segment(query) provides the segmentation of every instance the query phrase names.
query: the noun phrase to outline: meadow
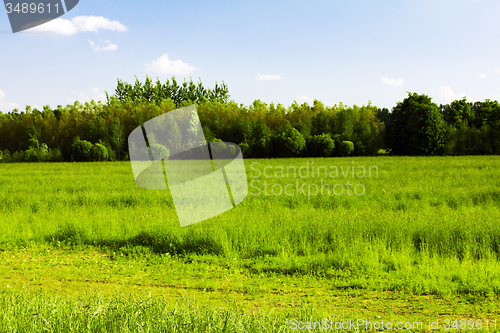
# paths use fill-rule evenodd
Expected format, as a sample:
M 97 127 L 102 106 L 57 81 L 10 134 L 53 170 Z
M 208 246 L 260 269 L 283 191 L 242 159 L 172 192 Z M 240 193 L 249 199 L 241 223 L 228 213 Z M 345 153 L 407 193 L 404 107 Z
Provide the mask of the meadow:
M 0 164 L 0 296 L 0 330 L 23 332 L 46 329 L 55 332 L 81 331 L 256 332 L 285 332 L 290 330 L 290 318 L 371 318 L 375 320 L 425 320 L 435 318 L 500 319 L 500 182 L 499 156 L 421 157 L 374 157 L 245 160 L 249 186 L 248 197 L 235 208 L 210 220 L 180 228 L 169 190 L 146 190 L 135 186 L 129 162 L 6 164 Z

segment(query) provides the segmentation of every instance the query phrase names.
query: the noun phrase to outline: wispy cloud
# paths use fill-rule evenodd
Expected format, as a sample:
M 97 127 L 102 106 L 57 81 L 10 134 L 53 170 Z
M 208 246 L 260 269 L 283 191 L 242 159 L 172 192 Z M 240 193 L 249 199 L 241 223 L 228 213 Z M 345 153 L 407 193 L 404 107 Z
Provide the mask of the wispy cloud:
M 258 74 L 257 77 L 258 80 L 279 80 L 283 78 L 279 75 L 262 74 Z
M 396 87 L 404 86 L 404 82 L 402 78 L 394 79 L 386 77 L 382 77 L 381 80 L 383 83 L 389 86 Z
M 485 79 L 488 77 L 484 74 L 478 74 L 479 78 L 481 79 Z
M 34 32 L 35 33 L 43 32 L 60 34 L 65 35 L 73 35 L 82 32 L 99 32 L 99 30 L 124 31 L 128 30 L 128 28 L 118 21 L 112 21 L 101 16 L 78 16 L 70 20 L 58 18 L 51 21 L 27 30 L 25 31 L 28 33 Z
M 96 46 L 94 42 L 91 40 L 89 40 L 91 47 L 95 52 L 106 51 L 115 51 L 118 47 L 117 45 L 112 43 L 108 40 L 104 41 L 104 43 L 108 45 L 104 46 Z
M 313 99 L 309 97 L 306 95 L 301 95 L 297 97 L 297 102 L 302 103 L 306 103 L 310 104 L 313 103 Z
M 154 72 L 159 74 L 178 75 L 186 75 L 191 73 L 199 69 L 195 67 L 186 63 L 179 59 L 174 61 L 170 60 L 168 54 L 164 54 L 153 61 L 145 65 L 145 72 Z
M 438 91 L 436 94 L 437 103 L 446 104 L 451 102 L 460 98 L 459 95 L 454 92 L 450 86 L 442 86 Z
M 6 101 L 6 95 L 3 90 L 0 89 L 0 112 L 9 112 L 13 110 L 14 108 L 18 108 L 19 110 L 19 106 L 17 103 L 9 102 Z

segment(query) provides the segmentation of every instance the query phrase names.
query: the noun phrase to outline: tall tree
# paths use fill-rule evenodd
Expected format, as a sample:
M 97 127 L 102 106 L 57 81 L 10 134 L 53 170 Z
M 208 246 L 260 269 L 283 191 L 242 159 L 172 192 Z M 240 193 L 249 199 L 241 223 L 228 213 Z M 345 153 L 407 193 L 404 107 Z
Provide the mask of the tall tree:
M 444 153 L 446 128 L 444 120 L 437 105 L 431 101 L 430 97 L 426 95 L 419 95 L 416 93 L 408 93 L 408 97 L 402 102 L 398 102 L 393 109 L 390 125 L 387 130 L 389 147 L 393 153 L 400 155 L 434 155 Z

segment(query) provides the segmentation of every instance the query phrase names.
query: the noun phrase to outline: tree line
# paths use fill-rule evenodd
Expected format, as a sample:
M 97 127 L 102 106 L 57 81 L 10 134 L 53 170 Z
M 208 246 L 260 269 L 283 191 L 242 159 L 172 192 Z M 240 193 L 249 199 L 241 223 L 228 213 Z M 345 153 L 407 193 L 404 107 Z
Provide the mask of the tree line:
M 288 107 L 275 103 L 268 104 L 256 99 L 249 107 L 229 100 L 228 86 L 215 84 L 213 89 L 205 88 L 201 82 L 194 84 L 192 80 L 180 84 L 173 78 L 162 84 L 158 79 L 155 83 L 147 76 L 144 84 L 137 79 L 134 85 L 118 80 L 114 95 L 107 95 L 107 103 L 95 102 L 75 103 L 64 107 L 60 105 L 55 109 L 45 106 L 41 111 L 27 106 L 25 110 L 0 114 L 0 162 L 53 161 L 84 161 L 129 160 L 127 139 L 130 132 L 148 120 L 180 107 L 195 104 L 207 141 L 225 141 L 239 144 L 245 158 L 303 157 L 326 157 L 376 155 L 382 150 L 397 155 L 437 155 L 500 154 L 500 106 L 497 101 L 469 102 L 464 98 L 445 105 L 436 105 L 428 96 L 411 93 L 391 110 L 378 108 L 370 103 L 365 106 L 325 105 L 316 99 L 311 105 L 295 102 Z

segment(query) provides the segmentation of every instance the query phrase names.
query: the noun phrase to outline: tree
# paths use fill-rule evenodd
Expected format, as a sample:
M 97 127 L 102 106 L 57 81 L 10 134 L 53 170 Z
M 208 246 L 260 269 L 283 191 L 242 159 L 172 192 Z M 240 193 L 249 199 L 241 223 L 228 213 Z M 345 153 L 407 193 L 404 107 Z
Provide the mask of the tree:
M 351 155 L 355 148 L 354 145 L 354 143 L 350 141 L 341 141 L 338 147 L 338 155 L 342 157 L 345 157 Z
M 80 140 L 79 137 L 76 137 L 72 145 L 72 160 L 76 162 L 82 162 L 91 161 L 92 159 L 92 148 L 93 146 L 91 142 L 84 140 Z
M 460 123 L 464 123 L 467 125 L 472 124 L 473 119 L 474 115 L 472 109 L 472 103 L 467 102 L 466 97 L 464 97 L 460 100 L 455 100 L 448 105 L 443 106 L 443 116 L 445 121 L 449 124 L 453 126 L 458 127 Z
M 446 129 L 445 122 L 437 105 L 431 101 L 431 98 L 426 95 L 419 95 L 416 93 L 408 93 L 408 97 L 403 102 L 399 102 L 393 109 L 390 123 L 387 129 L 388 148 L 394 153 L 398 155 L 434 155 L 444 153 Z
M 312 118 L 311 129 L 311 134 L 314 135 L 319 135 L 329 133 L 331 132 L 330 127 L 330 121 L 331 117 L 330 116 L 326 111 L 322 110 Z
M 154 144 L 150 146 L 151 153 L 152 155 L 155 160 L 166 160 L 169 158 L 170 152 L 165 146 L 158 144 Z
M 308 155 L 312 157 L 328 157 L 333 156 L 335 149 L 335 144 L 333 140 L 329 134 L 323 134 L 317 135 L 311 137 L 307 142 Z
M 386 108 L 379 109 L 377 111 L 377 118 L 380 122 L 386 126 L 389 123 L 391 114 L 389 110 Z
M 276 145 L 274 146 L 274 150 L 275 156 L 282 157 L 292 157 L 299 156 L 302 152 L 306 145 L 306 141 L 299 131 L 292 127 L 288 120 L 279 128 L 278 133 L 279 133 L 275 138 Z
M 272 145 L 271 141 L 272 133 L 270 129 L 267 126 L 262 118 L 258 118 L 256 122 L 252 132 L 252 136 L 249 143 L 253 157 L 261 158 L 270 157 L 272 152 Z
M 125 139 L 124 129 L 122 124 L 119 118 L 114 118 L 109 127 L 108 141 L 111 147 L 113 152 L 115 153 L 118 160 L 121 160 L 124 147 Z M 109 154 L 109 148 L 108 151 Z

